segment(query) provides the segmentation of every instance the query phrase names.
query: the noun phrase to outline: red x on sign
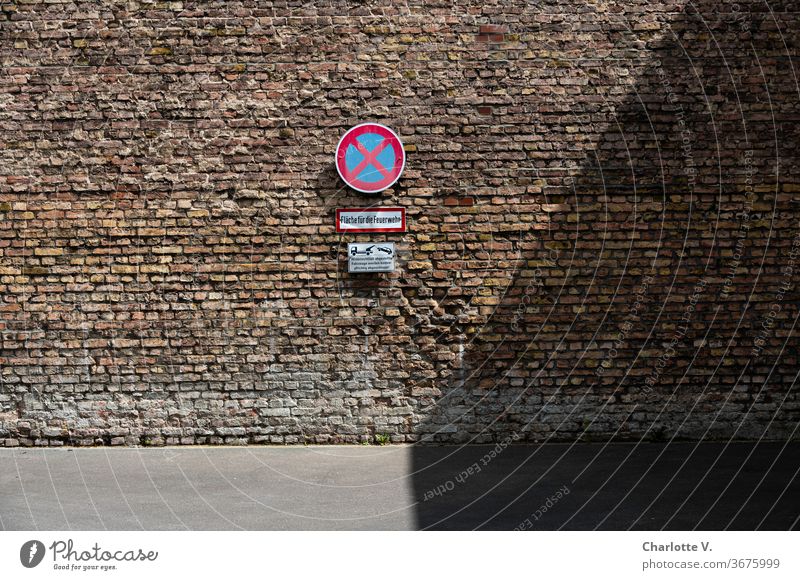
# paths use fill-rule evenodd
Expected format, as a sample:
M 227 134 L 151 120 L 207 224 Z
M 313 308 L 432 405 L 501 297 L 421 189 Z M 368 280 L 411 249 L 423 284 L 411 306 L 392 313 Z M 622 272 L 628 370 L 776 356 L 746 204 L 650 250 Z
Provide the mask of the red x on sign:
M 393 185 L 399 178 L 405 166 L 405 153 L 401 142 L 396 134 L 385 126 L 373 123 L 365 123 L 351 128 L 340 140 L 336 150 L 336 165 L 338 173 L 345 183 L 354 189 L 366 193 L 379 192 Z

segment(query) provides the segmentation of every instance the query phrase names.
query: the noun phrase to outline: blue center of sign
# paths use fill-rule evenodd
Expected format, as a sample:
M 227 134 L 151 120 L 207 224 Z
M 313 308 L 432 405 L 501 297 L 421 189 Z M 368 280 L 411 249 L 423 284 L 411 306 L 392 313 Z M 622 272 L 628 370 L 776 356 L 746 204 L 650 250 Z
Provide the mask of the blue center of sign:
M 375 157 L 376 161 L 382 165 L 383 171 L 372 164 L 367 164 L 359 173 L 355 178 L 367 183 L 374 183 L 380 181 L 385 177 L 384 173 L 388 173 L 394 170 L 395 151 L 393 147 L 390 143 Z M 366 133 L 355 138 L 366 150 L 372 151 L 380 145 L 384 141 L 384 137 L 378 134 L 372 133 Z M 347 149 L 345 153 L 345 164 L 349 171 L 353 170 L 364 160 L 364 156 L 359 152 L 357 148 L 351 144 Z

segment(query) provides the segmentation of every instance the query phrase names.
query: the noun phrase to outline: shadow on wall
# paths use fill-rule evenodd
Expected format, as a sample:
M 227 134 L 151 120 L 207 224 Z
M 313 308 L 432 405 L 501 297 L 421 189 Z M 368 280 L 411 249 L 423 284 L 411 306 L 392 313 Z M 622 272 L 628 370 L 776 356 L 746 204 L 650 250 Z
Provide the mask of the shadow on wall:
M 793 474 L 800 463 L 797 447 L 723 443 L 732 440 L 790 439 L 796 436 L 798 405 L 795 392 L 797 295 L 787 263 L 797 234 L 798 205 L 790 199 L 800 190 L 796 160 L 798 87 L 791 57 L 796 51 L 797 15 L 762 3 L 727 5 L 693 1 L 664 21 L 641 22 L 636 15 L 598 15 L 598 26 L 607 31 L 613 50 L 604 57 L 572 60 L 570 74 L 582 91 L 556 122 L 577 136 L 594 133 L 592 150 L 577 170 L 556 171 L 559 154 L 574 155 L 575 147 L 533 159 L 543 169 L 542 210 L 550 214 L 550 229 L 527 234 L 519 243 L 519 266 L 487 322 L 470 336 L 453 369 L 451 381 L 416 432 L 421 442 L 491 444 L 477 448 L 416 446 L 414 453 L 414 481 L 420 528 L 694 528 L 790 528 L 799 512 Z M 531 111 L 547 110 L 535 92 L 514 104 Z M 526 443 L 558 441 L 571 444 L 545 447 Z M 675 441 L 723 440 L 711 445 Z

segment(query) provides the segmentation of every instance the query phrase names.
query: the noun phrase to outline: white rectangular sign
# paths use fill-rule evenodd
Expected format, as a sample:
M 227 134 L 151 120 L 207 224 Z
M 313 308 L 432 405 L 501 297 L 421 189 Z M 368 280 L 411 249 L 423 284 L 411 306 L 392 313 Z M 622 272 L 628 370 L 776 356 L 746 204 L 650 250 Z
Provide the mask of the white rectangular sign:
M 352 273 L 371 272 L 392 272 L 395 268 L 395 254 L 394 243 L 386 242 L 378 242 L 374 243 L 348 243 L 348 272 Z
M 405 208 L 392 207 L 390 208 L 341 208 L 336 210 L 336 229 L 337 233 L 351 232 L 355 233 L 376 232 L 406 232 Z

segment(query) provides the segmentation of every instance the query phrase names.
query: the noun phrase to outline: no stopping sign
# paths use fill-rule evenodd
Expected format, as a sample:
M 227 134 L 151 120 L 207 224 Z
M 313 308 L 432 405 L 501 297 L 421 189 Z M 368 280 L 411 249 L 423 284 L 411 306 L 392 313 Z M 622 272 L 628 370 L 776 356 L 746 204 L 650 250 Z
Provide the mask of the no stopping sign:
M 405 164 L 405 154 L 400 138 L 390 129 L 377 123 L 364 123 L 351 128 L 340 140 L 336 149 L 336 168 L 343 181 L 352 188 L 363 193 L 372 193 L 379 192 L 391 186 L 399 179 Z

